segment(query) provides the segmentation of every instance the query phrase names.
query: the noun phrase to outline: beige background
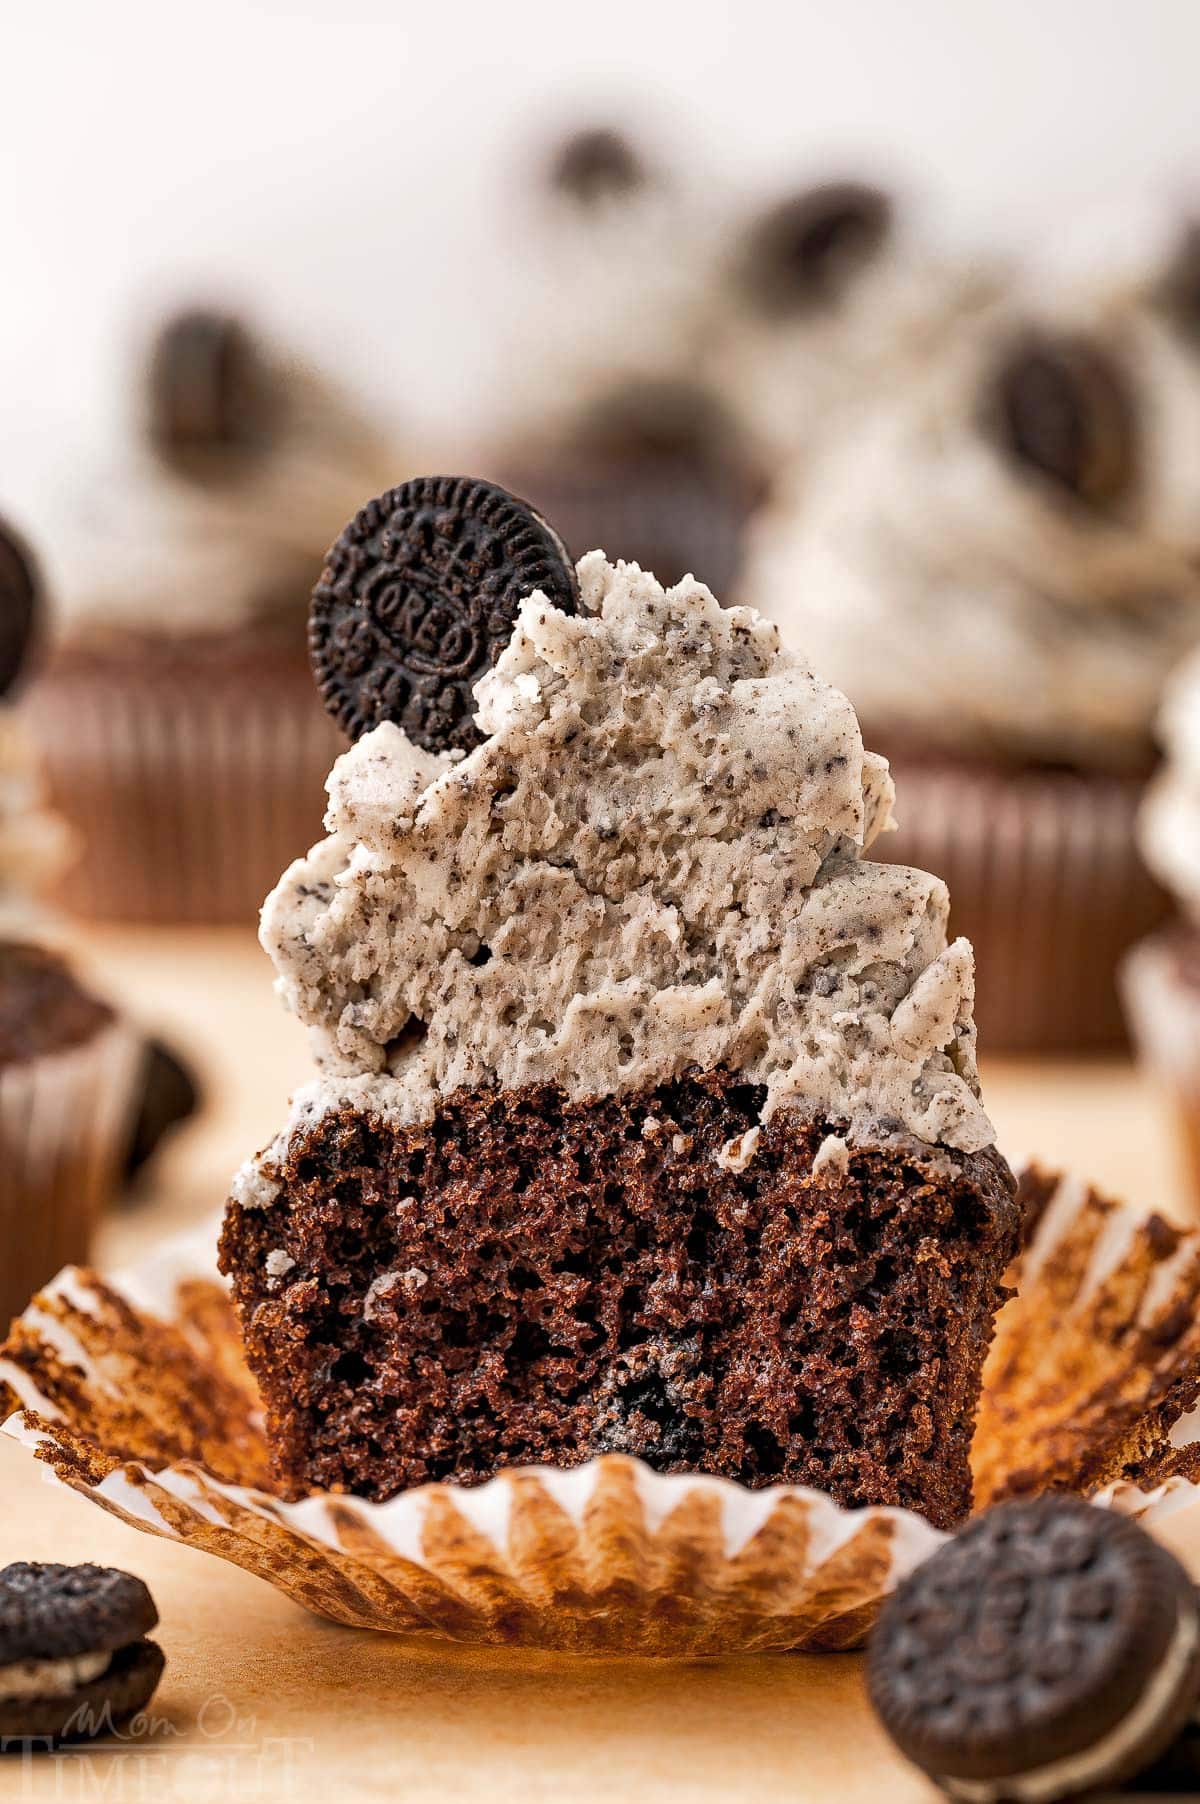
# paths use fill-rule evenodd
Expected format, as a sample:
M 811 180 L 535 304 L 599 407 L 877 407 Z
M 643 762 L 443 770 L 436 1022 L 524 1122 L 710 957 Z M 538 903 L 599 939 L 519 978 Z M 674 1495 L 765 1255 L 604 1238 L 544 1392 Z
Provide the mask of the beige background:
M 16 1558 L 91 1559 L 125 1566 L 145 1576 L 157 1598 L 168 1667 L 148 1734 L 113 1748 L 0 1765 L 0 1799 L 215 1800 L 359 1799 L 652 1801 L 731 1800 L 900 1804 L 934 1795 L 891 1756 L 862 1701 L 859 1659 L 842 1656 L 653 1664 L 585 1662 L 414 1645 L 322 1624 L 254 1577 L 121 1525 L 75 1495 L 47 1486 L 27 1453 L 0 1443 L 0 1564 Z M 178 1142 L 156 1177 L 156 1194 L 109 1226 L 101 1252 L 110 1263 L 134 1257 L 158 1235 L 216 1208 L 233 1165 L 278 1127 L 289 1087 L 307 1073 L 303 1036 L 272 998 L 269 966 L 248 932 L 173 932 L 93 931 L 79 947 L 96 980 L 186 1047 L 204 1069 L 209 1101 L 204 1120 Z M 1069 1164 L 1138 1203 L 1182 1213 L 1183 1197 L 1156 1097 L 1124 1064 L 992 1065 L 984 1072 L 987 1096 L 1006 1151 Z M 1172 1520 L 1171 1535 L 1200 1574 L 1199 1509 Z

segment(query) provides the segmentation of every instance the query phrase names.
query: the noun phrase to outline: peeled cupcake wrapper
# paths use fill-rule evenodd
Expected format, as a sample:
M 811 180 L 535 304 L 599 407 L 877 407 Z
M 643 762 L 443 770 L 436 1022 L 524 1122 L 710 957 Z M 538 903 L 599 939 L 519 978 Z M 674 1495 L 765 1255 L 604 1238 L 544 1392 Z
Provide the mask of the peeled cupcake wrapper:
M 1137 850 L 1135 824 L 1145 784 L 1138 778 L 1116 774 L 1025 770 L 909 760 L 901 750 L 891 761 L 899 796 L 899 832 L 878 847 L 875 855 L 935 872 L 946 881 L 953 901 L 953 928 L 975 947 L 977 970 L 976 1020 L 981 1044 L 993 1053 L 1113 1049 L 1126 1039 L 1115 974 L 1129 948 L 1164 919 L 1169 904 L 1144 868 Z
M 91 1271 L 70 1268 L 32 1302 L 0 1356 L 0 1389 L 12 1411 L 4 1431 L 31 1448 L 53 1476 L 136 1527 L 199 1546 L 264 1577 L 310 1609 L 340 1622 L 394 1632 L 432 1632 L 470 1643 L 601 1653 L 691 1656 L 860 1646 L 884 1596 L 944 1538 L 917 1514 L 890 1508 L 844 1509 L 816 1491 L 785 1485 L 755 1491 L 715 1477 L 657 1474 L 627 1456 L 605 1455 L 569 1472 L 545 1467 L 506 1471 L 479 1488 L 427 1484 L 382 1504 L 327 1493 L 289 1502 L 273 1495 L 258 1398 L 242 1359 L 233 1309 L 213 1269 L 214 1230 L 165 1247 L 144 1269 L 107 1282 Z M 1200 1414 L 1194 1431 L 1188 1419 L 1200 1398 L 1200 1234 L 1182 1234 L 1067 1181 L 1031 1173 L 1023 1180 L 1037 1228 L 1014 1273 L 1020 1294 L 1005 1307 L 986 1371 L 974 1458 L 978 1504 L 1051 1486 L 1072 1487 L 1150 1523 L 1200 1498 Z
M 86 1258 L 96 1221 L 116 1190 L 128 1146 L 136 1086 L 143 1050 L 142 1037 L 128 1024 L 117 1019 L 80 1044 L 0 1066 L 0 1241 L 6 1254 L 0 1277 L 0 1311 L 5 1325 L 26 1300 L 32 1288 L 68 1260 Z

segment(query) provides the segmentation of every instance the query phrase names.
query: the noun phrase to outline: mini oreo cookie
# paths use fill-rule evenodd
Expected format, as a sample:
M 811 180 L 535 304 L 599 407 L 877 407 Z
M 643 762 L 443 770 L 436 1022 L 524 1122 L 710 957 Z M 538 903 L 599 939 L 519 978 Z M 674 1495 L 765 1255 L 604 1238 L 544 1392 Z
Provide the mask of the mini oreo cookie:
M 806 190 L 773 204 L 750 228 L 741 261 L 743 287 L 761 312 L 781 318 L 834 305 L 860 270 L 880 252 L 892 229 L 892 202 L 882 190 L 860 182 L 842 181 Z
M 590 207 L 602 201 L 630 194 L 647 184 L 648 172 L 637 150 L 625 135 L 611 128 L 590 128 L 576 132 L 563 142 L 552 160 L 548 178 L 552 189 L 585 207 Z
M 1085 505 L 1102 509 L 1119 501 L 1135 486 L 1138 458 L 1138 422 L 1136 404 L 1125 370 L 1104 347 L 1085 335 L 1031 331 L 1016 340 L 1004 354 L 985 387 L 984 415 L 1002 449 L 1016 464 L 1034 472 Z
M 130 1574 L 89 1564 L 70 1566 L 21 1562 L 0 1570 L 0 1750 L 11 1751 L 31 1744 L 89 1738 L 115 1728 L 144 1707 L 155 1691 L 165 1663 L 160 1648 L 144 1638 L 159 1618 L 146 1585 Z
M 882 1723 L 901 1751 L 952 1796 L 983 1804 L 1016 1799 L 1045 1804 L 1130 1778 L 1152 1763 L 1177 1736 L 1200 1697 L 1200 1610 L 1189 1576 L 1177 1560 L 1131 1521 L 1071 1497 L 1049 1496 L 999 1506 L 975 1521 L 906 1579 L 884 1606 L 870 1644 L 867 1666 L 869 1694 Z
M 7 694 L 12 688 L 25 664 L 35 630 L 40 604 L 40 583 L 35 563 L 20 539 L 4 522 L 0 520 L 0 696 Z
M 177 1127 L 192 1117 L 200 1106 L 200 1092 L 195 1074 L 176 1051 L 159 1038 L 147 1040 L 143 1051 L 140 1098 L 126 1161 L 125 1174 L 127 1179 L 133 1179 L 153 1157 L 162 1141 Z
M 481 739 L 473 719 L 473 689 L 508 643 L 521 601 L 537 590 L 567 614 L 578 610 L 578 588 L 572 562 L 560 539 L 528 504 L 486 480 L 450 476 L 412 479 L 365 506 L 333 545 L 313 597 L 308 636 L 316 681 L 328 711 L 352 740 L 390 720 L 428 751 L 471 750 Z
M 271 375 L 251 331 L 233 313 L 194 307 L 167 319 L 152 350 L 148 374 L 149 435 L 163 461 L 181 467 L 189 475 L 201 474 L 224 459 L 260 449 L 270 440 L 277 418 L 277 400 Z

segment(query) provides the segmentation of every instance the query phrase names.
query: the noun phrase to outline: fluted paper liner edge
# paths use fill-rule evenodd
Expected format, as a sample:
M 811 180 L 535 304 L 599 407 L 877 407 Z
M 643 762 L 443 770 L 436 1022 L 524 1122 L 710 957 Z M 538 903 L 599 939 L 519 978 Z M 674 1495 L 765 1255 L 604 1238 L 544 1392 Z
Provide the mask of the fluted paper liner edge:
M 0 1356 L 6 1433 L 30 1448 L 52 1476 L 137 1528 L 195 1545 L 258 1574 L 316 1613 L 353 1626 L 588 1654 L 694 1655 L 859 1647 L 883 1598 L 944 1536 L 915 1513 L 891 1508 L 843 1509 L 827 1496 L 796 1485 L 752 1490 L 721 1478 L 657 1474 L 633 1458 L 606 1454 L 577 1469 L 514 1468 L 475 1488 L 431 1483 L 380 1504 L 328 1493 L 287 1502 L 272 1494 L 257 1398 L 241 1357 L 231 1305 L 213 1270 L 213 1231 L 169 1243 L 145 1267 L 112 1280 L 70 1267 L 32 1301 Z M 1075 1185 L 1027 1174 L 1025 1185 L 1038 1229 L 1016 1272 L 1021 1294 L 1003 1311 L 986 1378 L 975 1460 L 979 1500 L 1063 1484 L 1152 1523 L 1200 1498 L 1200 1463 L 1185 1421 L 1200 1396 L 1200 1326 L 1150 1347 L 1137 1313 L 1162 1334 L 1165 1311 L 1200 1280 L 1200 1235 L 1180 1235 Z M 1061 1355 L 1074 1379 L 1063 1388 Z

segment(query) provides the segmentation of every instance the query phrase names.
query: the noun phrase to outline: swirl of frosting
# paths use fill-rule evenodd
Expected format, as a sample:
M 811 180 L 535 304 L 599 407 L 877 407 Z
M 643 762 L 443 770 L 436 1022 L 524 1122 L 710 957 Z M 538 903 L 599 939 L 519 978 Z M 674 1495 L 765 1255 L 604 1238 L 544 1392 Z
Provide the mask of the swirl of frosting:
M 939 363 L 897 396 L 862 412 L 825 459 L 781 495 L 756 532 L 744 589 L 749 599 L 808 647 L 819 667 L 852 692 L 871 729 L 899 729 L 921 743 L 990 757 L 1076 762 L 1089 767 L 1137 768 L 1150 760 L 1154 711 L 1166 676 L 1200 633 L 1200 360 L 1143 297 L 1088 309 L 1087 313 L 1011 300 L 958 331 Z
M 387 438 L 345 394 L 318 372 L 268 347 L 249 342 L 257 361 L 253 372 L 263 417 L 261 440 L 248 447 L 214 438 L 188 461 L 177 445 L 165 444 L 162 426 L 151 410 L 90 464 L 55 500 L 48 561 L 59 629 L 73 639 L 92 640 L 127 630 L 168 637 L 218 634 L 247 626 L 294 621 L 302 635 L 311 590 L 329 545 L 364 495 L 386 488 L 405 473 Z
M 885 761 L 865 749 L 852 705 L 781 644 L 777 629 L 748 609 L 726 609 L 690 578 L 667 592 L 651 576 L 592 552 L 578 564 L 582 612 L 568 617 L 536 593 L 525 600 L 509 646 L 475 691 L 483 743 L 468 756 L 424 754 L 391 723 L 372 730 L 337 762 L 329 783 L 329 837 L 288 871 L 264 908 L 262 934 L 286 1002 L 310 1029 L 321 1080 L 297 1101 L 302 1112 L 350 1104 L 404 1122 L 426 1118 L 441 1097 L 461 1088 L 556 1083 L 575 1098 L 662 1084 L 689 1066 L 734 1068 L 765 1091 L 764 1117 L 786 1101 L 862 1132 L 897 1130 L 973 1152 L 995 1137 L 977 1095 L 971 947 L 946 941 L 948 898 L 940 879 L 865 858 L 871 843 L 891 825 L 892 784 Z

